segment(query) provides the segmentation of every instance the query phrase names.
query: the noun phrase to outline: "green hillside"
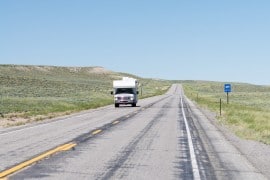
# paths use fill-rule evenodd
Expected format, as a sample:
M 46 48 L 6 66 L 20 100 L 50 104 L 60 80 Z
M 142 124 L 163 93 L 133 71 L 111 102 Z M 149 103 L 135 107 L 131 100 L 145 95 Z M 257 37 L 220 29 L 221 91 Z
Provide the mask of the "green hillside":
M 30 66 L 8 65 L 0 65 L 0 111 L 1 115 L 0 119 L 8 119 L 21 118 L 31 120 L 41 120 L 45 118 L 51 118 L 56 116 L 93 108 L 95 108 L 113 103 L 113 98 L 110 93 L 112 89 L 112 81 L 127 76 L 137 78 L 142 85 L 143 94 L 141 94 L 139 98 L 143 98 L 164 93 L 169 88 L 171 84 L 169 81 L 157 80 L 140 78 L 133 75 L 109 71 L 101 67 L 65 67 L 43 66 Z
M 209 109 L 214 112 L 215 112 L 220 122 L 227 125 L 239 136 L 244 138 L 249 139 L 260 141 L 265 143 L 270 144 L 270 86 L 261 86 L 249 84 L 239 83 L 231 83 L 233 92 L 229 94 L 229 104 L 227 104 L 227 97 L 223 90 L 224 83 L 219 82 L 197 81 L 184 81 L 183 83 L 186 95 L 190 98 L 198 103 L 202 107 Z M 220 116 L 220 111 L 219 107 L 220 97 L 222 100 L 222 115 Z

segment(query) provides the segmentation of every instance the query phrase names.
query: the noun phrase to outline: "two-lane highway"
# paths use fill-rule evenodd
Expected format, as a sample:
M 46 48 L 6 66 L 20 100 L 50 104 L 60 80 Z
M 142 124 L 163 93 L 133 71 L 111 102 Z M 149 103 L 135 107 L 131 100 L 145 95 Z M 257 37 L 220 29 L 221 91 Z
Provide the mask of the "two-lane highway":
M 12 179 L 125 179 L 227 179 L 250 178 L 264 179 L 263 175 L 253 168 L 245 158 L 239 158 L 240 162 L 234 162 L 231 158 L 236 154 L 228 142 L 223 142 L 222 148 L 226 147 L 226 152 L 229 158 L 223 157 L 224 153 L 218 150 L 218 142 L 225 141 L 220 134 L 206 119 L 192 103 L 185 98 L 180 85 L 173 85 L 165 95 L 141 100 L 136 108 L 128 107 L 115 108 L 110 106 L 73 115 L 44 123 L 13 129 L 7 129 L 0 132 L 0 142 L 2 146 L 0 150 L 0 176 Z M 18 167 L 30 160 L 28 167 Z M 244 166 L 231 168 L 243 162 Z M 37 156 L 42 158 L 32 162 Z M 211 135 L 205 130 L 211 130 Z

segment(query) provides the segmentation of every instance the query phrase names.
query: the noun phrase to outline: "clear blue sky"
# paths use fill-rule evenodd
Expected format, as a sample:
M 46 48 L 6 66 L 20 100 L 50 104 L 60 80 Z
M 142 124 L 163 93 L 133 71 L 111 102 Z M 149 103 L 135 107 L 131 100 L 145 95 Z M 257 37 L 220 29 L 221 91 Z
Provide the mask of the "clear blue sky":
M 235 82 L 246 82 L 256 84 L 265 84 L 270 85 L 270 0 L 264 0 L 141 0 L 0 0 L 0 64 L 48 65 L 61 66 L 101 66 L 114 71 L 131 73 L 143 77 L 184 80 L 205 80 Z

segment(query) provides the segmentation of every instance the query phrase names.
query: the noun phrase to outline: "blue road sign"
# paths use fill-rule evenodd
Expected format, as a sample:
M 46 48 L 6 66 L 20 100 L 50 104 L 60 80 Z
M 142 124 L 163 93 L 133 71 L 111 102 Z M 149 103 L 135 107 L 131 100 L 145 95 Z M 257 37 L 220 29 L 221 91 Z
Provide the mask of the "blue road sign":
M 224 84 L 224 92 L 228 93 L 231 92 L 231 84 Z

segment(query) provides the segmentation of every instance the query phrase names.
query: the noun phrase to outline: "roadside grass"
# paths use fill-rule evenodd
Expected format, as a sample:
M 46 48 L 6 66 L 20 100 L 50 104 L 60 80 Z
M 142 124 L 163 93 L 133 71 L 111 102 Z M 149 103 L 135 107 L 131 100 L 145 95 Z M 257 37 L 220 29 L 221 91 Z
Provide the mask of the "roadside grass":
M 5 117 L 0 117 L 0 118 L 10 120 L 18 118 L 22 118 L 28 120 L 33 120 L 37 121 L 61 115 L 99 107 L 111 104 L 113 103 L 113 98 L 110 92 L 112 89 L 112 80 L 120 79 L 124 76 L 136 77 L 142 85 L 143 94 L 138 97 L 140 98 L 144 98 L 162 94 L 167 91 L 172 82 L 166 81 L 140 78 L 133 75 L 108 71 L 99 67 L 90 67 L 80 68 L 44 66 L 28 66 L 6 65 L 0 65 L 0 112 Z
M 225 124 L 231 128 L 239 137 L 247 139 L 259 141 L 270 145 L 270 87 L 266 86 L 260 86 L 248 84 L 232 83 L 233 92 L 229 94 L 229 104 L 227 104 L 227 96 L 223 91 L 223 87 L 224 83 L 216 82 L 193 81 L 191 82 L 184 82 L 183 85 L 186 94 L 189 98 L 198 103 L 201 107 L 209 109 L 216 113 L 218 119 L 221 123 Z M 220 111 L 219 107 L 220 97 L 222 100 L 222 116 L 219 115 Z

